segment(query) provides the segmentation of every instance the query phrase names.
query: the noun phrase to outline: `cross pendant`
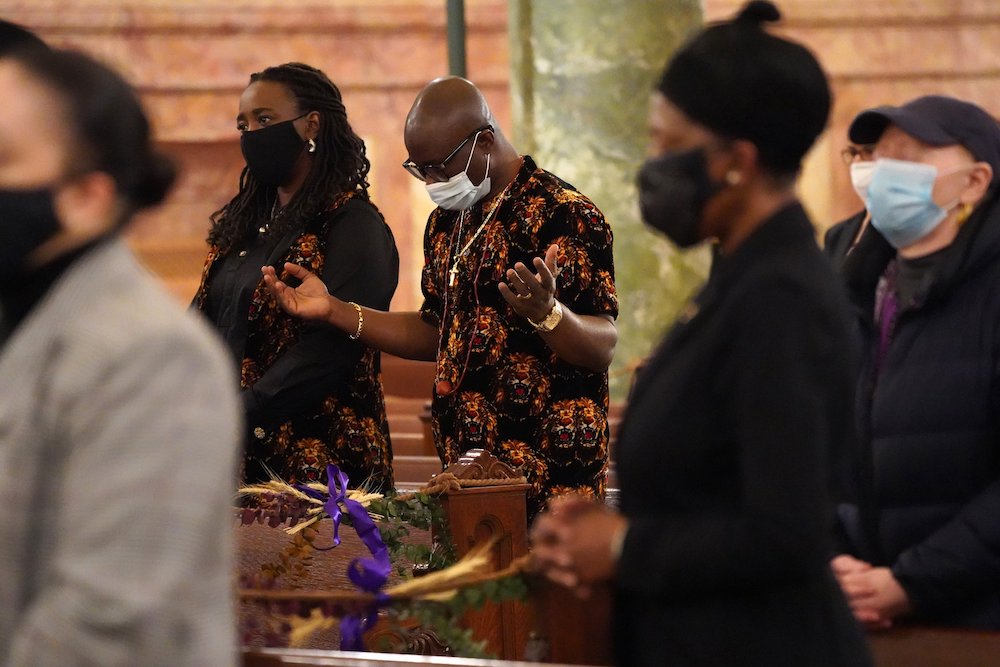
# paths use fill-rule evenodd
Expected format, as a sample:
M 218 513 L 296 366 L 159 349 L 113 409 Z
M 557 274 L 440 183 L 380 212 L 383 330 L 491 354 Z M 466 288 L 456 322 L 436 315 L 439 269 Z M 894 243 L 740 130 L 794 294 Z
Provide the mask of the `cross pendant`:
M 456 265 L 452 266 L 449 272 L 449 281 L 448 283 L 449 287 L 453 287 L 456 281 L 458 272 L 458 268 L 456 263 Z

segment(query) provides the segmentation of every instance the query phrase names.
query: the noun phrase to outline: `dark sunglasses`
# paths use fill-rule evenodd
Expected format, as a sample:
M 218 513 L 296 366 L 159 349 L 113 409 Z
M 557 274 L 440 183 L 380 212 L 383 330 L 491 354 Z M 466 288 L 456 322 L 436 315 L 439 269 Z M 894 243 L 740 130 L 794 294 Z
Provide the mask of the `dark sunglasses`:
M 409 173 L 416 178 L 420 180 L 426 181 L 429 177 L 435 180 L 446 180 L 445 172 L 448 162 L 452 160 L 461 150 L 466 144 L 480 133 L 487 130 L 493 131 L 492 125 L 486 125 L 473 130 L 441 163 L 430 163 L 419 165 L 408 159 L 402 163 L 402 167 Z

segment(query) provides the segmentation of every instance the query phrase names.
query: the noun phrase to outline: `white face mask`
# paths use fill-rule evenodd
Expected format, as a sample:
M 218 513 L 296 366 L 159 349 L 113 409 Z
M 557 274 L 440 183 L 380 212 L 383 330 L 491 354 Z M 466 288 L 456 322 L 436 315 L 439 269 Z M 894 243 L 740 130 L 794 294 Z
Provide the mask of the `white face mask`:
M 491 180 L 489 175 L 490 157 L 488 152 L 486 156 L 487 161 L 485 175 L 482 181 L 478 186 L 473 184 L 468 175 L 468 171 L 478 138 L 478 131 L 473 141 L 473 149 L 469 157 L 465 170 L 443 182 L 433 182 L 424 184 L 429 196 L 436 205 L 447 210 L 461 210 L 469 208 L 488 194 L 491 188 Z
M 864 204 L 866 203 L 868 190 L 871 183 L 873 174 L 875 167 L 875 161 L 863 161 L 850 164 L 850 174 L 853 187 L 858 196 Z

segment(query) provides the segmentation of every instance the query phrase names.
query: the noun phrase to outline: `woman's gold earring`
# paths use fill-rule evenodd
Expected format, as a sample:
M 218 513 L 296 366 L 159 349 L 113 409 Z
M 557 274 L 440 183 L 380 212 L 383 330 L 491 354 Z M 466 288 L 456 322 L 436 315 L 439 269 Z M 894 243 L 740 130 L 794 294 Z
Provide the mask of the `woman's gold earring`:
M 314 139 L 309 139 L 307 143 L 308 143 L 308 152 L 311 153 L 315 153 L 316 151 L 316 143 Z
M 725 174 L 725 180 L 728 185 L 735 186 L 741 182 L 741 173 L 735 170 L 731 170 Z
M 965 223 L 971 215 L 974 209 L 974 205 L 967 202 L 960 205 L 956 220 L 959 226 Z

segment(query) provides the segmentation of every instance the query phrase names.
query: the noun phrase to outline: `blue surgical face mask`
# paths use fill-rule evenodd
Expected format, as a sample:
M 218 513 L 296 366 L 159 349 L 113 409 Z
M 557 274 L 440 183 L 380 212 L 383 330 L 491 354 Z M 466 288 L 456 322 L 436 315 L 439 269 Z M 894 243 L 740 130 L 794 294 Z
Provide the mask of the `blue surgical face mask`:
M 870 185 L 875 165 L 875 161 L 863 161 L 850 164 L 850 174 L 852 185 L 862 203 L 866 203 L 868 189 Z
M 947 216 L 949 211 L 958 203 L 957 199 L 944 206 L 937 205 L 932 198 L 933 187 L 938 176 L 937 169 L 931 165 L 921 163 L 882 158 L 876 161 L 867 193 L 866 206 L 871 215 L 871 223 L 895 249 L 905 248 L 928 236 Z M 941 175 L 949 175 L 965 168 L 961 168 Z

